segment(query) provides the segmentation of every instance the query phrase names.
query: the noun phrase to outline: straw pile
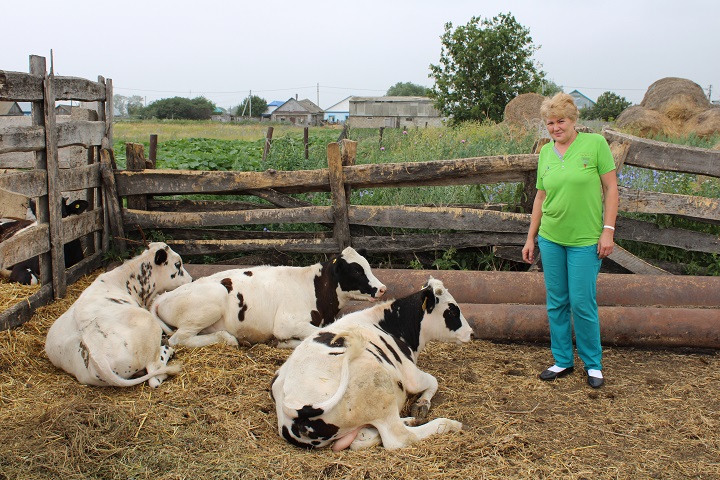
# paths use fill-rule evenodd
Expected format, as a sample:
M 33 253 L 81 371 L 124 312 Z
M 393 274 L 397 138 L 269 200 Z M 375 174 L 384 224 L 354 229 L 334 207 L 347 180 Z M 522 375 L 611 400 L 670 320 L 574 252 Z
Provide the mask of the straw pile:
M 537 380 L 537 373 L 551 362 L 548 346 L 524 345 L 501 345 L 479 340 L 463 346 L 432 344 L 421 356 L 419 366 L 439 379 L 439 389 L 429 416 L 444 416 L 464 422 L 466 431 L 434 437 L 401 451 L 388 451 L 379 447 L 359 452 L 304 451 L 290 445 L 278 436 L 274 406 L 269 395 L 270 378 L 290 353 L 264 345 L 237 349 L 216 346 L 196 349 L 179 349 L 174 360 L 184 362 L 184 372 L 152 390 L 147 385 L 124 389 L 83 386 L 50 364 L 43 352 L 45 334 L 52 323 L 93 279 L 88 277 L 69 287 L 68 298 L 43 308 L 24 326 L 0 334 L 0 478 L 66 479 L 115 478 L 373 479 L 544 478 L 720 478 L 720 365 L 715 354 L 605 348 L 606 386 L 598 391 L 588 388 L 580 371 L 550 384 Z
M 717 108 L 711 105 L 704 92 L 698 84 L 687 79 L 668 77 L 657 81 L 649 87 L 640 105 L 631 107 L 622 112 L 617 121 L 617 125 L 641 136 L 652 136 L 658 134 L 664 134 L 670 136 L 688 135 L 693 133 L 702 137 L 710 136 L 720 132 L 720 116 L 717 112 Z

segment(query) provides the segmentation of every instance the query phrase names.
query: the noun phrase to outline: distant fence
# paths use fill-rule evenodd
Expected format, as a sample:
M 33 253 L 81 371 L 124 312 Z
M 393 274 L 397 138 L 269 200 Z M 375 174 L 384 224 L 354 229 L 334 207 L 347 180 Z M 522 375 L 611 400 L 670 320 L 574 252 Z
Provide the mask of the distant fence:
M 0 266 L 6 268 L 34 256 L 40 256 L 42 288 L 27 300 L 0 314 L 0 329 L 21 324 L 31 316 L 35 308 L 65 295 L 67 284 L 98 268 L 111 240 L 104 230 L 105 219 L 100 156 L 100 148 L 112 146 L 112 82 L 101 77 L 96 82 L 80 78 L 55 76 L 46 72 L 45 57 L 30 56 L 30 73 L 0 71 L 0 101 L 32 102 L 32 115 L 29 121 L 15 121 L 8 125 L 0 121 L 0 194 L 10 196 L 15 194 L 37 199 L 37 227 L 16 235 L 0 244 Z M 91 102 L 96 113 L 83 119 L 71 118 L 67 121 L 57 121 L 55 108 L 56 101 L 72 101 Z M 63 244 L 79 237 L 85 245 L 85 259 L 69 269 L 65 270 Z M 61 200 L 64 195 L 87 200 L 90 206 L 87 212 L 63 219 L 61 215 Z M 68 162 L 65 152 L 73 148 L 73 158 L 77 158 L 78 147 L 84 152 L 84 162 Z M 107 163 L 104 170 L 111 172 L 111 166 Z

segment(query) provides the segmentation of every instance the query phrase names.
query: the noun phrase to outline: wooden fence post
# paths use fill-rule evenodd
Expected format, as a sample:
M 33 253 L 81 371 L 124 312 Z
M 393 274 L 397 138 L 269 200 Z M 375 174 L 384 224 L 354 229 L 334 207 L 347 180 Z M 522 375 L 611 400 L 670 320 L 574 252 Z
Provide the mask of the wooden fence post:
M 146 167 L 146 161 L 144 151 L 144 145 L 137 143 L 126 143 L 126 167 L 128 170 L 139 171 L 144 171 Z M 127 209 L 147 210 L 147 196 L 143 195 L 132 195 L 127 197 Z
M 108 149 L 102 149 L 100 153 L 101 163 L 101 173 L 103 185 L 103 191 L 106 209 L 105 210 L 106 216 L 110 229 L 112 240 L 120 253 L 124 253 L 127 249 L 127 245 L 125 239 L 121 209 L 118 199 L 113 170 L 114 159 L 112 156 L 112 150 Z
M 344 139 L 340 142 L 341 144 L 342 156 L 342 166 L 353 166 L 356 164 L 357 146 L 357 142 L 348 139 Z M 345 185 L 345 195 L 347 203 L 349 203 L 351 196 L 351 189 L 350 185 Z
M 304 157 L 306 161 L 309 157 L 309 127 L 304 127 L 304 134 L 303 138 L 304 150 Z
M 351 238 L 349 224 L 348 209 L 346 193 L 344 181 L 342 158 L 339 144 L 334 142 L 327 145 L 327 151 L 329 174 L 329 180 L 333 205 L 334 231 L 333 235 L 339 247 L 340 251 L 351 245 Z
M 262 160 L 264 163 L 266 160 L 267 156 L 270 152 L 271 142 L 273 134 L 273 127 L 269 126 L 267 131 Z
M 146 168 L 156 169 L 157 153 L 158 134 L 151 134 L 149 144 L 149 158 L 148 156 L 149 165 L 146 165 Z

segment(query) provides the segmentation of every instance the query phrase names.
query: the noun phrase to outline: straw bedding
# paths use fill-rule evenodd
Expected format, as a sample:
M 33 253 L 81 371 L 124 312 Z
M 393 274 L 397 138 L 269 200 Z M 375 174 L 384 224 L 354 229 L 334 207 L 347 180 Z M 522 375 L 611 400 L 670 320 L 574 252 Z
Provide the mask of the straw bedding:
M 303 451 L 284 442 L 277 434 L 274 407 L 268 392 L 271 377 L 290 352 L 263 345 L 236 349 L 216 346 L 194 349 L 179 348 L 174 361 L 183 361 L 185 371 L 154 390 L 145 385 L 126 389 L 83 386 L 48 362 L 43 350 L 45 332 L 93 278 L 87 277 L 69 288 L 69 297 L 43 308 L 23 327 L 0 333 L 0 479 L 153 478 L 176 479 L 199 478 L 375 479 L 536 478 L 720 478 L 720 372 L 717 356 L 711 352 L 688 353 L 605 348 L 606 387 L 596 391 L 589 388 L 581 371 L 552 383 L 539 382 L 536 374 L 551 361 L 546 345 L 498 344 L 479 340 L 463 346 L 432 344 L 421 356 L 419 366 L 439 378 L 439 389 L 429 416 L 444 416 L 464 422 L 465 431 L 431 438 L 405 449 L 390 452 L 379 447 L 359 452 Z

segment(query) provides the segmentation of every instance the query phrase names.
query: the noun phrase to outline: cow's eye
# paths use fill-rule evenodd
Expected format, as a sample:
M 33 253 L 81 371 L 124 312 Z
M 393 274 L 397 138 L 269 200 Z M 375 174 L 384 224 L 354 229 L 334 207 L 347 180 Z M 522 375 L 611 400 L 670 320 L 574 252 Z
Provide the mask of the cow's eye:
M 179 261 L 175 263 L 175 267 L 179 270 L 182 266 L 182 263 L 183 262 Z

